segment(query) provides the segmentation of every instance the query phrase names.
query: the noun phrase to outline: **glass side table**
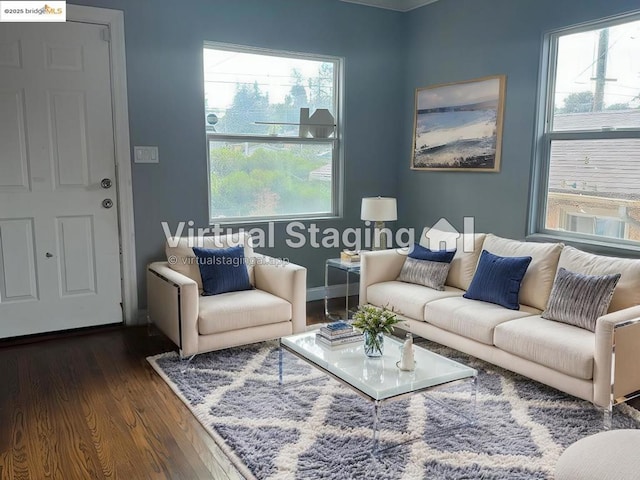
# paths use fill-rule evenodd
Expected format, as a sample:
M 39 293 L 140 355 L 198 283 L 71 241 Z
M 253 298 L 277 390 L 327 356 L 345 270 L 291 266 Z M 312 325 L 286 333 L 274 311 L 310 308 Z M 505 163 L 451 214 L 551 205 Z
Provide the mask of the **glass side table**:
M 356 274 L 359 278 L 360 270 L 360 262 L 345 262 L 338 258 L 334 258 L 332 259 L 327 259 L 325 265 L 325 291 L 324 302 L 325 316 L 329 319 L 344 319 L 346 320 L 350 318 L 349 311 L 349 293 L 351 276 Z M 329 271 L 330 268 L 336 269 L 345 272 L 346 276 L 345 307 L 345 314 L 344 318 L 336 318 L 331 316 L 328 309 Z

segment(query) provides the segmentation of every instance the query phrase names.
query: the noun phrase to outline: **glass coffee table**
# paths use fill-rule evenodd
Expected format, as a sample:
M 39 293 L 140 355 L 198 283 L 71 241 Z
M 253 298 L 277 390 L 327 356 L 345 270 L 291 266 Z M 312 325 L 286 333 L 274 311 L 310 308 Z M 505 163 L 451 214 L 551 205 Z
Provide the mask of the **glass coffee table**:
M 279 383 L 283 384 L 283 350 L 286 350 L 355 391 L 359 395 L 371 402 L 373 407 L 373 449 L 375 453 L 378 448 L 380 411 L 382 404 L 404 398 L 409 395 L 422 393 L 453 382 L 468 379 L 471 383 L 472 416 L 468 420 L 474 424 L 476 415 L 477 371 L 473 369 L 414 344 L 416 367 L 414 371 L 401 371 L 396 364 L 400 357 L 401 341 L 389 336 L 384 337 L 384 356 L 370 360 L 365 354 L 363 342 L 337 347 L 328 347 L 316 342 L 316 331 L 310 331 L 304 333 L 282 337 L 279 344 Z

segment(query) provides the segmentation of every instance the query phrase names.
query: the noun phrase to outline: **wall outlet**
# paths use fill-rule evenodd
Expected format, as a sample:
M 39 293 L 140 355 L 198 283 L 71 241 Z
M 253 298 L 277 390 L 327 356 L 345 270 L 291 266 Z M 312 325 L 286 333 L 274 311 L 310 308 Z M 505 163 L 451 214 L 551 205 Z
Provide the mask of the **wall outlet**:
M 134 163 L 159 163 L 158 146 L 134 146 Z

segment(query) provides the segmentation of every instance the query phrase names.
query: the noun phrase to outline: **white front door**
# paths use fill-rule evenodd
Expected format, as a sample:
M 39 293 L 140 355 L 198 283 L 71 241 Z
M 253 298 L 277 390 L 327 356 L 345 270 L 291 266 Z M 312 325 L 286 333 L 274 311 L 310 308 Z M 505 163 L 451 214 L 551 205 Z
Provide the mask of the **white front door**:
M 112 323 L 122 322 L 120 265 L 109 49 L 102 25 L 67 22 L 51 24 L 3 24 L 0 28 L 0 338 Z

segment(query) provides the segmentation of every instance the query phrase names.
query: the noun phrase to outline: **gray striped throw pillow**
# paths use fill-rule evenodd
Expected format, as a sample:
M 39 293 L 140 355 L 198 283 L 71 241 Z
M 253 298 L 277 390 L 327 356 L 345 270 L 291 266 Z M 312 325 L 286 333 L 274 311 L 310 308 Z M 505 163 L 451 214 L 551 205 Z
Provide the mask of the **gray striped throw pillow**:
M 559 321 L 595 332 L 596 322 L 599 317 L 607 313 L 616 285 L 621 275 L 615 274 L 596 276 L 571 272 L 561 267 L 557 273 L 546 309 L 542 314 L 542 318 Z
M 409 257 L 407 257 L 397 280 L 404 282 L 422 285 L 434 289 L 442 291 L 447 277 L 450 266 L 449 263 L 431 261 L 427 260 L 420 260 Z

